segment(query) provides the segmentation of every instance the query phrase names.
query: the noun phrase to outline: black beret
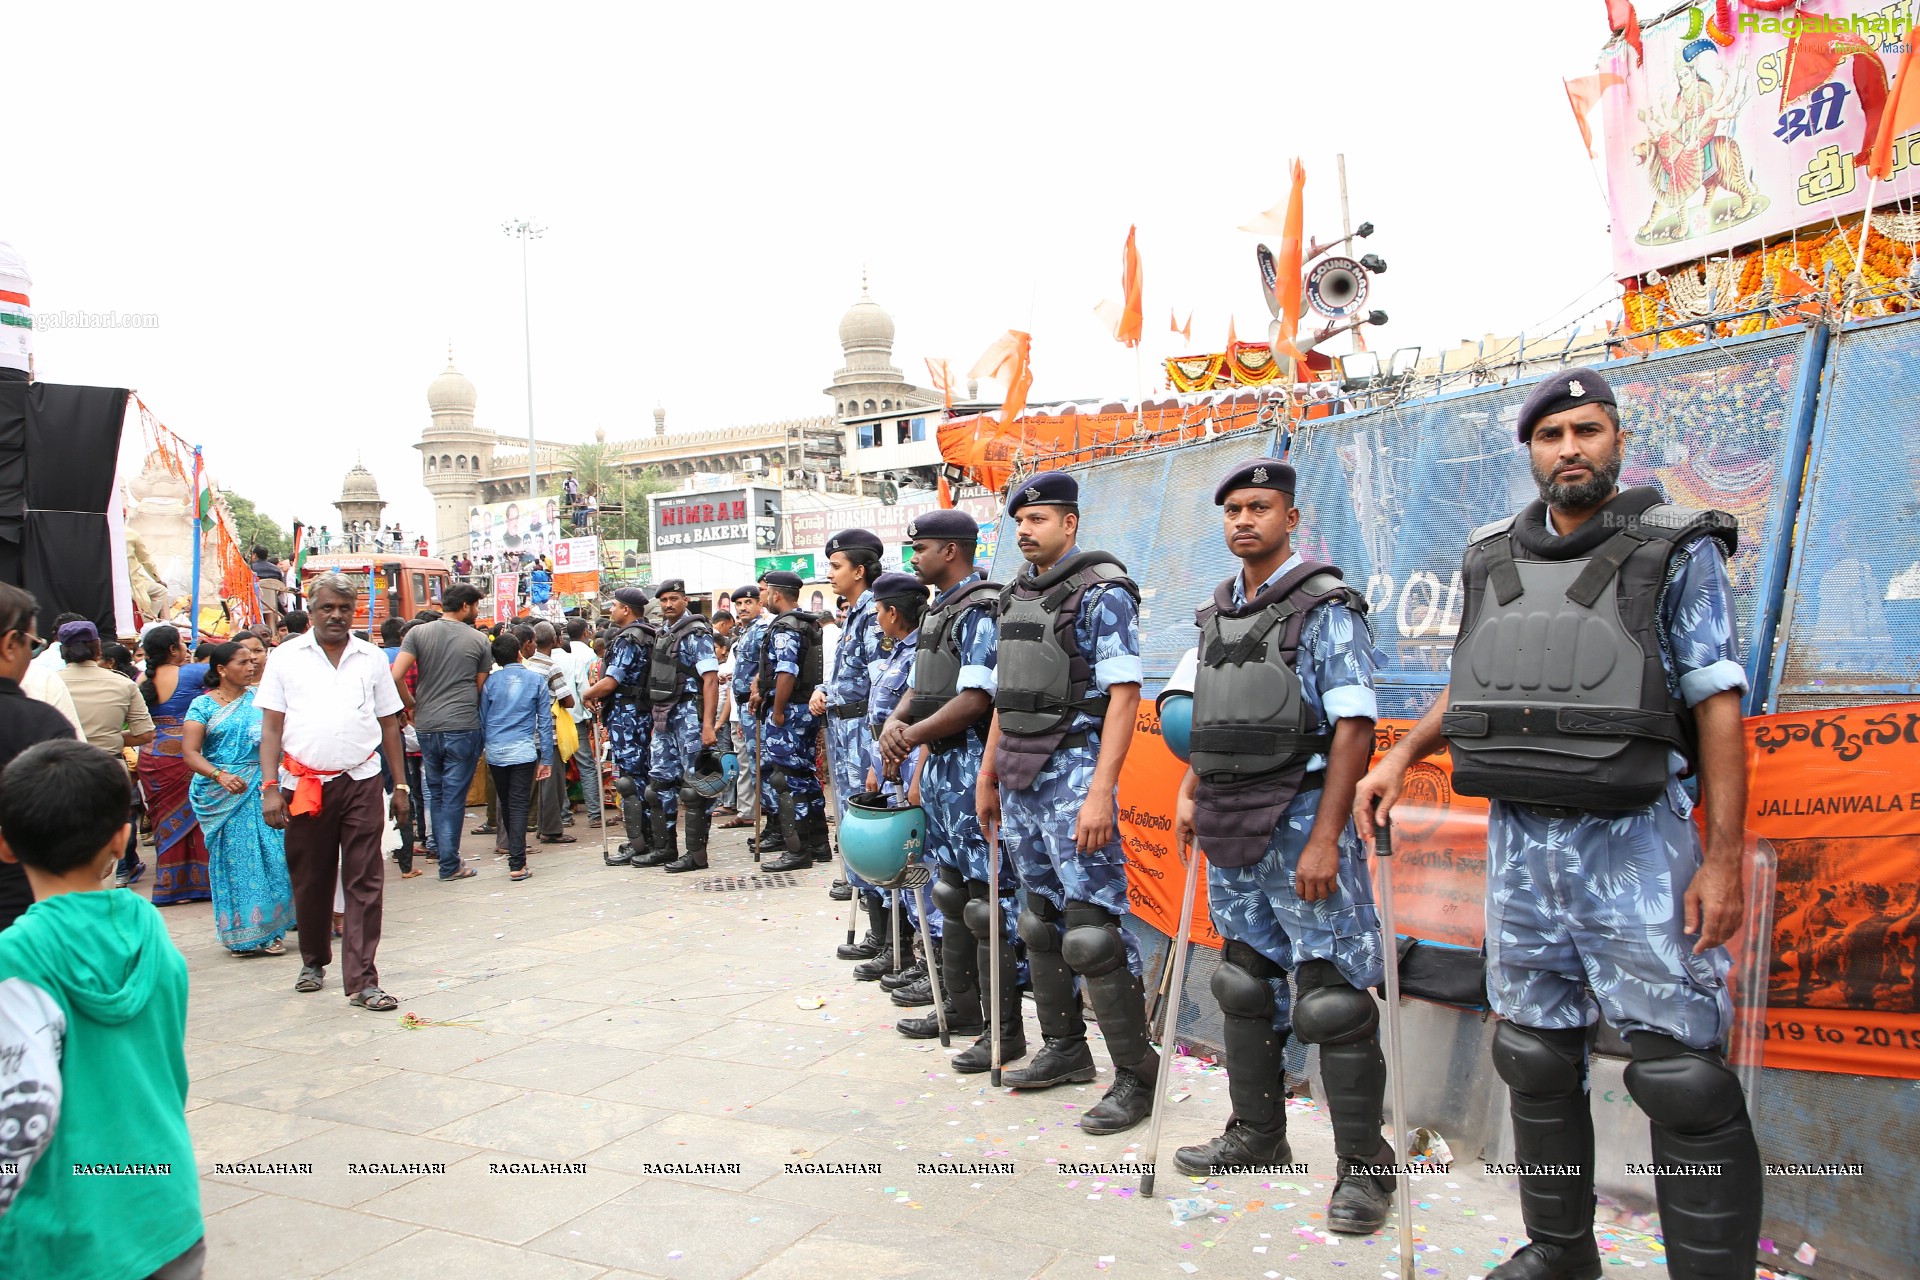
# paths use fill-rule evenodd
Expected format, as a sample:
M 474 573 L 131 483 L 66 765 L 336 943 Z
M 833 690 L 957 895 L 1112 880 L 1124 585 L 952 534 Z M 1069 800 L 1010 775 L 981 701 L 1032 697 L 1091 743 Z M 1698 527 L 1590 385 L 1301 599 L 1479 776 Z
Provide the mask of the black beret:
M 1236 465 L 1219 484 L 1214 493 L 1215 505 L 1223 505 L 1228 494 L 1237 489 L 1248 488 L 1266 488 L 1292 496 L 1296 491 L 1296 472 L 1290 465 L 1270 457 L 1262 457 L 1247 460 Z
M 686 594 L 684 580 L 675 578 L 661 581 L 656 587 L 656 596 L 672 593 Z
M 1013 490 L 1007 504 L 1007 515 L 1014 515 L 1027 505 L 1064 505 L 1077 506 L 1079 499 L 1079 486 L 1072 476 L 1064 472 L 1050 471 L 1032 476 Z
M 742 586 L 731 593 L 730 599 L 737 602 L 746 599 L 759 599 L 760 592 L 758 586 Z
M 804 585 L 802 578 L 797 574 L 789 571 L 773 570 L 764 575 L 762 580 L 765 586 L 781 590 L 789 594 L 798 593 Z
M 867 529 L 853 528 L 836 533 L 825 545 L 825 554 L 829 556 L 837 552 L 849 552 L 857 550 L 869 551 L 877 558 L 884 552 L 884 545 L 877 535 Z
M 871 587 L 876 603 L 907 597 L 917 597 L 925 601 L 927 587 L 911 574 L 896 572 L 888 572 L 880 575 Z
M 1613 390 L 1602 375 L 1591 367 L 1578 367 L 1557 372 L 1537 385 L 1522 406 L 1517 425 L 1518 440 L 1523 443 L 1528 442 L 1537 422 L 1546 416 L 1587 404 L 1602 403 L 1618 407 Z
M 616 601 L 637 612 L 644 610 L 648 602 L 648 596 L 642 589 L 630 586 L 617 589 L 613 594 Z
M 907 527 L 908 539 L 926 538 L 959 541 L 977 541 L 979 537 L 979 526 L 972 516 L 960 509 L 934 509 L 914 518 Z

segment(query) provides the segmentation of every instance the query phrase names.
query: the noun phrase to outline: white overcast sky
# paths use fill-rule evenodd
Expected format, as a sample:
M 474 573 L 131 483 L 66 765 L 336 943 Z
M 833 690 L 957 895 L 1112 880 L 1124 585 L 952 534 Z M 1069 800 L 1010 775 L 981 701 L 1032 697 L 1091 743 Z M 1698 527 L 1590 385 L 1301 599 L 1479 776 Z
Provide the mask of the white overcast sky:
M 858 294 L 862 264 L 898 328 L 893 362 L 922 386 L 926 354 L 968 364 L 1009 326 L 1033 332 L 1034 399 L 1135 394 L 1135 356 L 1099 331 L 1091 309 L 1119 292 L 1120 246 L 1134 223 L 1145 267 L 1146 370 L 1175 349 L 1220 349 L 1231 313 L 1243 340 L 1264 338 L 1267 319 L 1243 222 L 1286 197 L 1288 158 L 1304 160 L 1308 233 L 1339 234 L 1335 153 L 1345 151 L 1354 219 L 1378 225 L 1366 247 L 1390 262 L 1373 298 L 1393 319 L 1373 345 L 1427 347 L 1559 321 L 1608 276 L 1607 214 L 1560 82 L 1591 70 L 1608 33 L 1599 1 L 1339 4 L 827 3 L 11 6 L 6 19 L 14 162 L 0 188 L 0 232 L 29 262 L 35 311 L 157 313 L 157 329 L 46 329 L 35 338 L 45 380 L 135 387 L 166 424 L 205 448 L 214 475 L 283 522 L 335 523 L 340 478 L 360 454 L 408 528 L 431 528 L 431 501 L 418 479 L 426 384 L 445 366 L 447 343 L 479 391 L 479 423 L 510 434 L 526 431 L 519 250 L 499 224 L 526 215 L 551 228 L 532 254 L 534 406 L 543 439 L 644 434 L 658 400 L 673 430 L 826 414 L 839 317 Z M 1192 348 L 1167 332 L 1168 309 L 1195 313 Z

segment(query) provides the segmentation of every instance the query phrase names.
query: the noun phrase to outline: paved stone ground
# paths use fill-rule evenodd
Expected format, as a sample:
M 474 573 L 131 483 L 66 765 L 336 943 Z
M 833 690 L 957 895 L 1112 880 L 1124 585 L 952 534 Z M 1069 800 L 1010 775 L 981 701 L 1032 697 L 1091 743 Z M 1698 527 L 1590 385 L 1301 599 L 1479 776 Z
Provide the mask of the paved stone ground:
M 456 884 L 388 877 L 381 975 L 402 1011 L 372 1015 L 346 1005 L 334 969 L 323 994 L 294 994 L 298 957 L 235 960 L 218 947 L 205 904 L 167 908 L 164 915 L 191 968 L 189 1119 L 203 1176 L 211 1280 L 303 1277 L 612 1280 L 617 1277 L 1027 1277 L 1158 1276 L 1293 1277 L 1398 1275 L 1395 1237 L 1331 1238 L 1317 1230 L 1333 1167 L 1329 1127 L 1309 1101 L 1292 1104 L 1293 1147 L 1313 1176 L 1190 1181 L 1172 1172 L 1171 1148 L 1216 1134 L 1228 1111 L 1223 1075 L 1186 1059 L 1164 1142 L 1157 1204 L 1142 1201 L 1131 1177 L 1064 1176 L 1058 1162 L 1131 1160 L 1145 1132 L 1092 1139 L 1074 1123 L 1109 1083 L 1106 1058 L 1096 1085 L 1017 1095 L 951 1072 L 937 1042 L 906 1042 L 891 1029 L 901 1011 L 831 954 L 845 935 L 845 908 L 825 898 L 826 871 L 800 873 L 794 887 L 703 893 L 703 878 L 605 868 L 583 822 L 576 846 L 533 846 L 534 879 L 510 884 L 486 837 L 468 838 L 482 875 Z M 1461 1168 L 1416 1179 L 1417 1276 L 1476 1277 L 1511 1249 L 1518 1202 L 1504 1183 Z M 1659 1268 L 1659 1252 L 1643 1236 L 1606 1233 L 1611 1261 L 1626 1269 Z M 1012 1161 L 1011 1176 L 920 1175 L 916 1161 Z M 715 832 L 714 873 L 752 871 L 741 832 Z M 213 1166 L 230 1161 L 310 1162 L 311 1174 L 228 1176 Z M 875 1162 L 878 1175 L 786 1175 L 787 1161 Z M 577 1162 L 584 1172 L 547 1175 L 489 1172 L 498 1161 Z M 439 1164 L 445 1173 L 349 1172 L 349 1164 Z M 680 1163 L 738 1165 L 738 1173 L 659 1172 Z M 402 1014 L 456 1025 L 403 1029 Z

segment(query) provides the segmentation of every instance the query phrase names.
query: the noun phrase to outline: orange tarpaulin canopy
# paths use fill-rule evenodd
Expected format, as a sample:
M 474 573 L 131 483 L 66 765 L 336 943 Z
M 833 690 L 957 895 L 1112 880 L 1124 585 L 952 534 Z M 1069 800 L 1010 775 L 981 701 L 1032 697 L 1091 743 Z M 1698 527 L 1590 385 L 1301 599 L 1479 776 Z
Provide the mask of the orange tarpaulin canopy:
M 1026 414 L 1003 426 L 995 417 L 983 414 L 957 418 L 938 428 L 938 440 L 944 462 L 964 470 L 970 479 L 993 492 L 1000 492 L 1014 475 L 1041 467 L 1060 468 L 1105 457 L 1257 426 L 1266 395 L 1250 391 L 1221 403 L 1180 404 L 1173 400 L 1145 404 L 1138 409 L 1112 405 L 1090 412 L 1039 412 Z

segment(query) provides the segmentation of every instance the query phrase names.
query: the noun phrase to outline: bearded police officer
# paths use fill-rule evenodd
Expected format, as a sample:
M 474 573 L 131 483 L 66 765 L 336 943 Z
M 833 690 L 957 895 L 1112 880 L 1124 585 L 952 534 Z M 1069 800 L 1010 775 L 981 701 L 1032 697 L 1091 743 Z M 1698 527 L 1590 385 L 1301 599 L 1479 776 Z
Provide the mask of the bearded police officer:
M 1592 1230 L 1594 1141 L 1587 1091 L 1589 1029 L 1601 1012 L 1628 1037 L 1627 1088 L 1649 1121 L 1668 1271 L 1679 1280 L 1753 1275 L 1761 1202 L 1760 1162 L 1741 1087 L 1723 1057 L 1732 1017 L 1724 946 L 1743 918 L 1744 689 L 1725 557 L 1735 548 L 1735 522 L 1725 513 L 1671 507 L 1654 488 L 1618 489 L 1626 438 L 1611 389 L 1600 373 L 1582 367 L 1547 378 L 1524 403 L 1517 425 L 1542 501 L 1472 534 L 1461 568 L 1466 597 L 1446 694 L 1359 785 L 1354 809 L 1363 829 L 1392 808 L 1408 764 L 1448 742 L 1456 791 L 1490 798 L 1486 937 L 1489 998 L 1502 1019 L 1494 1037 L 1494 1065 L 1508 1085 L 1527 1244 L 1488 1280 L 1563 1280 L 1602 1274 Z M 1685 777 L 1696 779 L 1706 819 L 1704 848 L 1694 824 Z
M 827 728 L 827 757 L 832 776 L 835 808 L 843 822 L 849 800 L 863 791 L 871 738 L 867 720 L 872 680 L 886 661 L 884 639 L 876 620 L 871 585 L 880 576 L 881 540 L 871 531 L 856 528 L 840 531 L 826 542 L 829 579 L 835 591 L 848 602 L 848 614 L 840 629 L 830 680 L 814 691 L 809 704 L 813 716 L 824 717 Z M 894 968 L 887 893 L 872 886 L 847 867 L 844 877 L 860 897 L 869 919 L 869 932 L 861 942 L 840 946 L 837 957 L 862 961 L 853 968 L 856 979 L 872 982 Z
M 1197 614 L 1202 643 L 1182 665 L 1193 662 L 1191 760 L 1177 803 L 1176 835 L 1184 857 L 1195 843 L 1206 856 L 1211 919 L 1226 943 L 1210 986 L 1222 1012 L 1232 1114 L 1221 1137 L 1176 1151 L 1176 1166 L 1198 1178 L 1240 1167 L 1293 1163 L 1286 1132 L 1283 1048 L 1290 1029 L 1320 1047 L 1325 1103 L 1332 1122 L 1339 1173 L 1325 1215 L 1330 1231 L 1375 1232 L 1387 1218 L 1393 1182 L 1376 1168 L 1394 1159 L 1381 1133 L 1386 1066 L 1377 1038 L 1379 1010 L 1368 988 L 1382 981 L 1382 942 L 1364 853 L 1350 819 L 1354 785 L 1367 770 L 1377 712 L 1372 680 L 1379 656 L 1364 620 L 1366 602 L 1331 565 L 1306 562 L 1293 550 L 1295 471 L 1277 458 L 1254 458 L 1233 468 L 1216 490 L 1228 548 L 1244 565 Z M 1289 970 L 1300 988 L 1299 1002 L 1290 1009 Z
M 912 750 L 925 748 L 920 794 L 927 815 L 928 845 L 938 868 L 932 896 L 944 919 L 939 961 L 950 1033 L 980 1037 L 975 1044 L 952 1059 L 955 1072 L 969 1074 L 990 1070 L 991 1049 L 983 1006 L 984 976 L 990 967 L 989 847 L 978 818 L 976 784 L 992 719 L 1000 587 L 973 570 L 980 527 L 959 509 L 940 509 L 919 516 L 908 527 L 915 576 L 936 592 L 931 608 L 922 622 L 913 672 L 913 690 L 882 731 L 882 757 L 897 764 Z M 1023 1040 L 1019 985 L 1014 981 L 1017 875 L 1001 853 L 1000 890 L 1003 1049 Z M 896 1029 L 908 1038 L 929 1039 L 940 1034 L 936 1015 L 903 1019 Z
M 761 604 L 759 586 L 742 586 L 732 592 L 730 598 L 738 621 L 731 651 L 733 658 L 732 694 L 738 720 L 739 754 L 742 769 L 750 772 L 757 753 L 757 724 L 749 709 L 750 700 L 765 630 L 766 620 Z M 752 819 L 743 812 L 720 825 L 724 829 L 752 826 Z
M 683 580 L 671 579 L 660 582 L 656 595 L 664 624 L 656 634 L 649 654 L 646 683 L 653 724 L 650 762 L 644 796 L 651 828 L 651 851 L 632 858 L 633 867 L 659 867 L 672 874 L 706 868 L 712 800 L 697 793 L 691 784 L 698 756 L 713 748 L 718 738 L 714 718 L 718 697 L 718 662 L 711 629 L 705 619 L 690 609 Z M 686 855 L 680 855 L 677 836 L 682 825 L 686 835 Z
M 1090 1134 L 1118 1133 L 1148 1118 L 1158 1057 L 1149 1042 L 1138 947 L 1121 923 L 1130 910 L 1125 861 L 1116 821 L 1117 783 L 1133 731 L 1141 681 L 1136 587 L 1112 555 L 1078 550 L 1078 484 L 1066 473 L 1048 471 L 1015 486 L 1007 506 L 1027 568 L 1002 593 L 994 719 L 976 792 L 980 821 L 999 829 L 1026 893 L 1018 930 L 1025 941 L 1044 1045 L 1026 1067 L 1005 1073 L 1004 1083 L 1016 1088 L 1043 1088 L 1096 1076 L 1075 991 L 1075 976 L 1084 980 L 1115 1068 L 1113 1085 L 1079 1123 Z M 1023 1055 L 1024 1041 L 1003 1038 L 1003 1057 Z
M 616 589 L 610 615 L 615 627 L 603 676 L 587 691 L 587 700 L 604 704 L 611 756 L 627 840 L 604 859 L 609 865 L 627 865 L 646 845 L 648 822 L 642 797 L 648 770 L 653 720 L 646 694 L 646 678 L 656 630 L 646 618 L 648 596 L 636 586 Z
M 809 711 L 809 699 L 821 682 L 823 662 L 819 618 L 796 608 L 803 582 L 797 574 L 772 570 L 762 580 L 762 601 L 769 615 L 751 698 L 761 737 L 761 800 L 764 817 L 778 833 L 785 854 L 776 861 L 762 861 L 762 871 L 792 871 L 830 860 L 824 798 L 816 771 L 815 748 L 820 721 Z

